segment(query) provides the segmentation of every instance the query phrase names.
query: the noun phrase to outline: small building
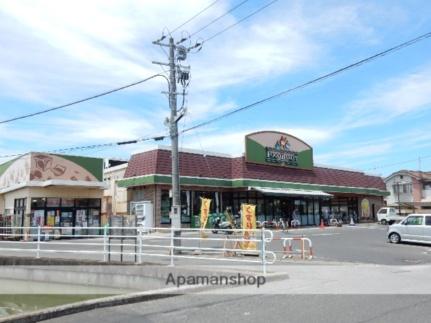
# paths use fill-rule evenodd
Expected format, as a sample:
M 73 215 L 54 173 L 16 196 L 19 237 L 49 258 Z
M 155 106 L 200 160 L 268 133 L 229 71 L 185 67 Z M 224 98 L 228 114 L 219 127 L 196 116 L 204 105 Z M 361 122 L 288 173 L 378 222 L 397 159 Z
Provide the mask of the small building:
M 390 194 L 386 199 L 387 206 L 395 207 L 400 214 L 419 213 L 429 213 L 431 209 L 431 172 L 416 171 L 408 170 L 402 170 L 395 172 L 384 179 L 387 190 Z
M 355 222 L 374 221 L 377 211 L 383 204 L 383 197 L 388 194 L 382 178 L 357 171 L 314 165 L 312 147 L 300 139 L 285 133 L 269 131 L 248 134 L 245 139 L 245 154 L 240 157 L 232 157 L 222 154 L 188 150 L 181 150 L 180 155 L 181 221 L 183 226 L 195 226 L 200 210 L 200 197 L 212 198 L 211 213 L 216 214 L 223 212 L 227 207 L 231 207 L 234 213 L 239 213 L 241 203 L 256 204 L 257 219 L 261 221 L 277 220 L 281 218 L 290 222 L 293 215 L 298 216 L 301 225 L 319 225 L 321 220 L 327 221 L 332 216 L 348 223 L 352 217 Z M 171 191 L 171 152 L 169 148 L 160 148 L 133 155 L 130 160 L 123 180 L 119 180 L 119 185 L 127 188 L 132 201 L 148 201 L 153 204 L 154 216 L 154 226 L 170 225 Z
M 68 229 L 68 227 L 100 227 L 103 223 L 101 216 L 101 202 L 105 185 L 103 181 L 103 159 L 86 157 L 41 153 L 31 152 L 0 165 L 0 200 L 1 226 L 34 227 L 40 226 L 47 227 L 63 227 L 61 234 L 77 234 L 76 230 Z

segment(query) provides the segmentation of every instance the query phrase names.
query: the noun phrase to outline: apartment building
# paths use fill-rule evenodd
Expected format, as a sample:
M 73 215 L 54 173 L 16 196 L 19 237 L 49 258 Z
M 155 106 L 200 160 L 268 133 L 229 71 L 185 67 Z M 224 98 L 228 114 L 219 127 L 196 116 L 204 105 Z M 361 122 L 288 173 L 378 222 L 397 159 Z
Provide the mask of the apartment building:
M 405 214 L 416 212 L 423 213 L 431 212 L 431 172 L 416 171 L 408 170 L 400 170 L 389 175 L 385 180 L 386 187 L 390 195 L 386 197 L 386 202 L 388 206 L 396 207 L 400 213 Z

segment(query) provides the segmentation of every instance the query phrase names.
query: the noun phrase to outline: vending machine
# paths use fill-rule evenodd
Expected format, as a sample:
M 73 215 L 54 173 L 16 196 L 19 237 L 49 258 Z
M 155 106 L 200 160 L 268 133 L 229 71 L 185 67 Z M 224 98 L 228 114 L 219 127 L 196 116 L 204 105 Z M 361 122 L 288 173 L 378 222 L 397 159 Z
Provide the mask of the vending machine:
M 151 201 L 139 201 L 135 202 L 131 202 L 130 208 L 131 212 L 132 215 L 136 217 L 136 220 L 137 226 L 142 227 L 143 231 L 144 232 L 148 232 L 155 226 L 154 221 L 153 205 Z

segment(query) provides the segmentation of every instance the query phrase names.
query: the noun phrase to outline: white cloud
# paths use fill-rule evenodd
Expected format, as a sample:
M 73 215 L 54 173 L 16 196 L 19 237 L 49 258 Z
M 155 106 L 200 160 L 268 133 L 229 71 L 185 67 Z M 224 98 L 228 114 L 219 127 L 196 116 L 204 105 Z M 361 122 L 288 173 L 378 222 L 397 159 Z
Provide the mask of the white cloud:
M 44 0 L 36 1 L 4 1 L 0 9 L 0 29 L 2 43 L 6 51 L 0 54 L 0 80 L 4 93 L 32 100 L 50 100 L 55 95 L 64 97 L 65 93 L 82 90 L 89 86 L 95 90 L 143 78 L 160 69 L 151 64 L 151 60 L 162 60 L 167 58 L 150 42 L 159 36 L 164 24 L 174 25 L 188 18 L 191 12 L 198 12 L 205 4 L 201 1 L 184 1 L 176 6 L 170 1 L 82 1 L 64 2 Z M 201 52 L 189 55 L 192 68 L 192 94 L 199 94 L 209 89 L 214 93 L 216 89 L 251 81 L 262 81 L 318 63 L 324 44 L 316 42 L 315 35 L 326 33 L 325 29 L 330 25 L 332 35 L 351 29 L 355 33 L 369 33 L 370 28 L 359 18 L 364 9 L 360 6 L 333 5 L 312 16 L 308 14 L 311 6 L 296 3 L 292 5 L 280 2 L 205 45 Z M 232 6 L 231 1 L 222 1 L 183 28 L 192 31 L 218 16 Z M 207 37 L 236 21 L 237 17 L 229 15 L 201 33 L 203 38 Z M 161 85 L 156 82 L 150 82 L 139 89 L 153 94 Z M 350 20 L 334 19 L 348 15 Z M 243 10 L 250 11 L 254 9 L 250 5 Z
M 0 39 L 2 46 L 0 53 L 0 95 L 13 97 L 33 103 L 52 105 L 62 103 L 146 77 L 161 70 L 152 64 L 152 60 L 164 61 L 166 57 L 151 41 L 158 37 L 165 24 L 170 28 L 190 17 L 190 13 L 198 12 L 212 1 L 182 1 L 175 5 L 170 1 L 105 1 L 99 0 L 66 2 L 43 0 L 37 1 L 3 1 L 0 10 Z M 335 37 L 346 32 L 374 39 L 375 28 L 361 14 L 369 8 L 360 5 L 332 4 L 318 7 L 299 2 L 280 2 L 205 45 L 200 53 L 188 55 L 192 73 L 188 100 L 189 114 L 186 119 L 188 124 L 220 114 L 236 106 L 234 99 L 223 97 L 219 94 L 233 86 L 245 86 L 249 83 L 264 85 L 266 81 L 320 64 L 330 49 L 324 37 Z M 165 131 L 162 120 L 169 114 L 165 106 L 166 98 L 159 93 L 166 88 L 165 80 L 149 82 L 130 91 L 142 91 L 154 109 L 141 115 L 130 103 L 125 105 L 129 114 L 118 108 L 104 110 L 100 107 L 91 112 L 73 111 L 70 118 L 48 116 L 43 120 L 50 128 L 29 129 L 34 135 L 25 136 L 50 145 L 66 145 L 128 139 Z M 219 135 L 206 133 L 202 145 L 204 149 L 241 153 L 243 149 L 243 135 L 254 130 L 223 132 Z M 315 144 L 329 140 L 335 133 L 313 128 L 293 128 L 286 131 Z M 230 8 L 234 2 L 220 0 L 217 5 L 184 28 L 193 31 Z M 205 38 L 238 20 L 243 14 L 229 15 L 201 34 Z M 249 2 L 242 12 L 250 12 L 258 6 Z M 191 140 L 190 145 L 200 149 L 198 142 Z M 67 135 L 61 135 L 63 129 L 67 129 Z
M 345 118 L 341 123 L 343 128 L 347 129 L 387 123 L 396 118 L 403 117 L 408 114 L 417 113 L 424 109 L 431 107 L 431 96 L 428 94 L 431 93 L 431 67 L 427 66 L 415 72 L 388 80 L 372 88 L 361 98 L 355 101 L 350 105 Z
M 315 161 L 319 163 L 337 165 L 348 167 L 364 167 L 367 169 L 379 168 L 382 164 L 391 164 L 387 160 L 388 156 L 395 156 L 395 160 L 405 160 L 419 157 L 419 155 L 411 155 L 411 151 L 425 151 L 422 149 L 431 147 L 431 134 L 423 131 L 422 129 L 414 129 L 416 130 L 400 131 L 395 135 L 391 135 L 374 140 L 354 141 L 346 142 L 340 145 L 334 145 L 324 153 L 315 153 Z

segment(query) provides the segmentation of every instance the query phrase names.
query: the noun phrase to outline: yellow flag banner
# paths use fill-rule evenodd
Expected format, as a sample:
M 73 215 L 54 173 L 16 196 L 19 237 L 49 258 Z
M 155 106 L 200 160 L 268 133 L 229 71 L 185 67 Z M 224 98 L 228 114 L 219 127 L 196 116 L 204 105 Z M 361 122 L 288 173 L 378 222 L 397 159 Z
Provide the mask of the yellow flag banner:
M 201 208 L 200 223 L 200 227 L 201 229 L 205 229 L 208 219 L 209 215 L 211 202 L 212 201 L 211 199 L 203 198 L 201 196 Z M 208 236 L 201 231 L 201 238 L 202 236 L 204 238 Z
M 250 230 L 256 229 L 256 220 L 255 211 L 256 205 L 246 204 L 242 204 L 241 207 L 242 225 L 242 229 L 244 229 L 243 234 L 243 240 L 249 240 L 255 238 L 255 232 Z M 251 250 L 257 250 L 257 245 L 255 241 L 243 241 L 240 249 Z

